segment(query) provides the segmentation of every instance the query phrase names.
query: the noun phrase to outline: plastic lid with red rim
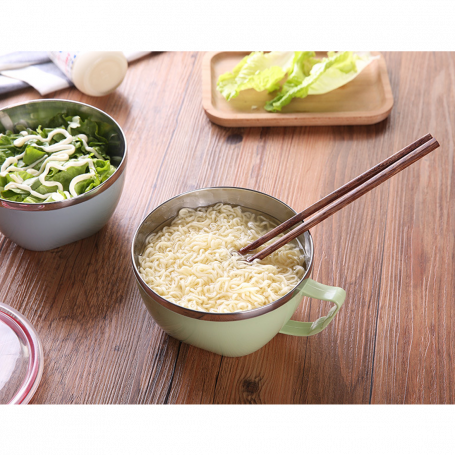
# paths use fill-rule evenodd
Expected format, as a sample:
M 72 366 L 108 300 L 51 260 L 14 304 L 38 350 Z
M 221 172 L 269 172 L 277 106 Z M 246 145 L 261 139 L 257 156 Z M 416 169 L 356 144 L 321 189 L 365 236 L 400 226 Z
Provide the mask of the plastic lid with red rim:
M 33 396 L 40 382 L 43 370 L 43 349 L 37 333 L 29 321 L 20 313 L 6 304 L 0 302 L 0 404 L 27 404 Z

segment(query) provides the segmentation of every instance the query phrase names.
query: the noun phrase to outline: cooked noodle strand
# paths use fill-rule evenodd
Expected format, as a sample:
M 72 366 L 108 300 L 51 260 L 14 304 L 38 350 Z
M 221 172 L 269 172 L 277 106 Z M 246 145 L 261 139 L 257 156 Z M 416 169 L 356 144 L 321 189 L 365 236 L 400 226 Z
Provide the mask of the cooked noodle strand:
M 149 287 L 164 298 L 183 307 L 201 311 L 225 313 L 250 310 L 264 306 L 284 296 L 295 287 L 304 275 L 304 254 L 295 242 L 287 244 L 264 259 L 248 263 L 236 251 L 257 239 L 277 225 L 264 217 L 227 204 L 220 203 L 213 206 L 195 209 L 185 208 L 180 210 L 178 215 L 170 225 L 148 237 L 145 250 L 139 259 L 140 264 L 139 272 Z M 259 249 L 265 248 L 266 244 Z

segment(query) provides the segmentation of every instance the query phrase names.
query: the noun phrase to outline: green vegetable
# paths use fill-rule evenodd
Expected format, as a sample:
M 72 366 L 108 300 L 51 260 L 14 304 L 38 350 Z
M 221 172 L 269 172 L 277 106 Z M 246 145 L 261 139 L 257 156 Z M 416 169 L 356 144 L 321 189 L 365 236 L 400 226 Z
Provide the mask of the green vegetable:
M 27 146 L 25 151 L 25 155 L 23 158 L 24 164 L 29 165 L 35 162 L 40 159 L 44 156 L 48 154 L 30 145 L 28 146 Z
M 115 172 L 116 168 L 109 162 L 108 147 L 112 138 L 112 129 L 107 125 L 87 119 L 59 114 L 50 120 L 45 127 L 41 126 L 34 130 L 18 127 L 16 132 L 8 131 L 4 134 L 0 134 L 0 197 L 11 201 L 31 203 L 42 203 L 71 198 L 89 191 L 104 182 Z M 23 130 L 26 134 L 46 138 L 56 128 L 65 129 L 72 137 L 70 150 L 45 151 L 45 147 L 57 144 L 67 137 L 61 133 L 55 134 L 49 142 L 39 140 L 29 139 L 22 145 L 15 146 L 13 141 L 25 137 L 19 133 Z M 82 180 L 77 182 L 71 191 L 71 183 L 74 178 L 83 174 L 89 174 Z M 47 182 L 52 183 L 45 185 L 39 180 L 40 175 Z M 86 138 L 75 137 L 81 134 L 85 134 Z M 4 166 L 6 159 L 11 160 Z M 11 163 L 12 157 L 17 158 Z
M 221 75 L 218 80 L 217 88 L 228 101 L 238 96 L 240 91 L 251 88 L 260 91 L 266 90 L 270 92 L 279 90 L 275 97 L 265 105 L 265 109 L 272 112 L 278 112 L 295 98 L 303 98 L 309 95 L 323 94 L 336 89 L 349 82 L 357 76 L 374 58 L 368 55 L 362 56 L 349 51 L 341 52 L 329 52 L 327 58 L 317 59 L 313 51 L 297 52 L 272 52 L 264 54 L 263 52 L 255 52 L 243 58 L 241 62 L 230 72 Z
M 241 61 L 233 70 L 222 75 L 218 78 L 217 88 L 228 101 L 238 96 L 240 91 L 252 88 L 258 91 L 266 90 L 269 92 L 276 90 L 280 87 L 279 83 L 294 64 L 295 52 L 272 52 L 268 53 L 258 52 L 253 52 L 241 60 Z
M 295 98 L 304 98 L 308 95 L 315 95 L 327 93 L 344 85 L 356 77 L 371 61 L 372 57 L 362 57 L 352 52 L 347 51 L 336 53 L 329 52 L 328 57 L 317 63 L 311 69 L 309 75 L 302 77 L 298 76 L 293 78 L 290 83 L 286 82 L 282 89 L 274 99 L 266 103 L 265 108 L 266 110 L 275 112 L 280 110 Z

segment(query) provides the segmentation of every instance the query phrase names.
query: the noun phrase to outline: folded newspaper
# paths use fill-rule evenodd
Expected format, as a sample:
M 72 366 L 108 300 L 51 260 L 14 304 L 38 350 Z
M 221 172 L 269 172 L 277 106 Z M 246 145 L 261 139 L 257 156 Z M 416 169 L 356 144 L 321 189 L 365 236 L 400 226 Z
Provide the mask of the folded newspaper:
M 47 52 L 16 51 L 18 52 L 0 52 L 0 95 L 11 92 L 30 86 L 36 89 L 42 96 L 74 85 L 50 59 Z M 150 53 L 149 51 L 124 51 L 126 59 L 130 62 Z

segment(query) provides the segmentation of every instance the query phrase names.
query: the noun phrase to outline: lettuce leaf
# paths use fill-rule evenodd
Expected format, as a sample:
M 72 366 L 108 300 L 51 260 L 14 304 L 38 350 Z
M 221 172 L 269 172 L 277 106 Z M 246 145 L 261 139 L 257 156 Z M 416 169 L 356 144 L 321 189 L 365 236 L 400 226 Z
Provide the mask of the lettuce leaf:
M 26 165 L 30 165 L 38 160 L 47 154 L 43 151 L 30 145 L 29 144 L 26 148 L 24 158 L 23 156 L 23 161 Z
M 228 101 L 238 96 L 240 91 L 253 88 L 257 91 L 267 90 L 269 93 L 280 88 L 280 82 L 293 65 L 296 57 L 295 52 L 272 52 L 268 53 L 258 52 L 253 52 L 244 57 L 238 65 L 230 72 L 225 73 L 219 76 L 217 84 L 217 88 L 220 92 Z
M 376 58 L 368 55 L 361 55 L 348 51 L 343 52 L 329 52 L 327 57 L 320 62 L 313 64 L 307 76 L 303 71 L 299 73 L 297 72 L 290 77 L 276 97 L 265 104 L 265 109 L 272 112 L 280 111 L 295 98 L 304 98 L 308 95 L 312 95 L 323 94 L 336 89 L 346 84 L 356 77 L 369 63 Z
M 27 197 L 28 193 L 17 189 L 15 191 L 11 190 L 3 191 L 0 194 L 1 198 L 16 202 L 23 202 L 26 197 Z
M 69 187 L 71 182 L 73 178 L 84 173 L 88 172 L 88 164 L 84 164 L 79 166 L 70 166 L 67 170 L 61 171 L 54 168 L 50 168 L 50 173 L 45 177 L 46 182 L 58 182 L 62 184 L 64 191 L 69 191 Z M 49 186 L 41 184 L 33 190 L 41 194 L 46 194 L 52 192 L 50 191 L 56 192 L 59 188 L 56 186 Z M 77 184 L 76 186 L 76 192 L 77 190 Z
M 111 165 L 109 161 L 98 160 L 94 160 L 94 163 L 96 171 L 101 183 L 108 179 L 115 171 L 117 169 L 112 165 Z
M 7 174 L 4 176 L 0 175 L 0 190 L 4 190 L 3 189 L 7 184 L 11 182 L 15 182 L 15 181 L 12 176 L 13 175 L 17 177 L 19 177 L 24 181 L 34 177 L 32 175 L 25 171 L 17 171 L 15 172 L 11 172 Z M 20 191 L 24 191 L 22 190 L 17 190 Z

